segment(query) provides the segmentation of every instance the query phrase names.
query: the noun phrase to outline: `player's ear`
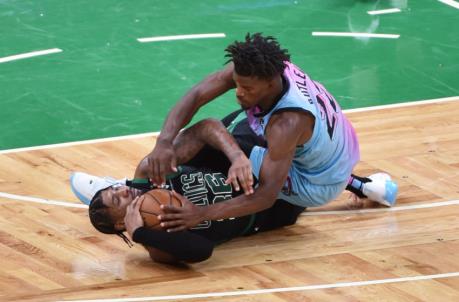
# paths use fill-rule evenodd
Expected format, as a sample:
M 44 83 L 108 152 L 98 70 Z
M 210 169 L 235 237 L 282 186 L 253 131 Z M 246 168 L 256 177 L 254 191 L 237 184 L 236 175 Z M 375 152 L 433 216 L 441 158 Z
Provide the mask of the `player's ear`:
M 124 220 L 120 220 L 120 221 L 115 222 L 114 226 L 115 230 L 120 231 L 124 231 L 125 229 L 125 225 Z
M 273 87 L 276 83 L 277 80 L 279 80 L 275 77 L 272 78 L 267 80 L 266 80 L 268 84 L 269 87 Z

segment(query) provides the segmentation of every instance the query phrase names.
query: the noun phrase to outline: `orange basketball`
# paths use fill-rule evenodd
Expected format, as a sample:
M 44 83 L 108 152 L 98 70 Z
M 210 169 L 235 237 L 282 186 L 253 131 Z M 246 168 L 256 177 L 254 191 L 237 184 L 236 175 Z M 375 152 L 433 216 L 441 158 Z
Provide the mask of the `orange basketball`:
M 157 216 L 164 213 L 163 212 L 160 207 L 162 205 L 173 205 L 179 207 L 183 206 L 182 205 L 179 199 L 174 196 L 171 191 L 163 189 L 154 189 L 147 192 L 139 197 L 140 207 L 140 214 L 143 220 L 146 227 L 154 229 L 162 229 L 159 221 Z

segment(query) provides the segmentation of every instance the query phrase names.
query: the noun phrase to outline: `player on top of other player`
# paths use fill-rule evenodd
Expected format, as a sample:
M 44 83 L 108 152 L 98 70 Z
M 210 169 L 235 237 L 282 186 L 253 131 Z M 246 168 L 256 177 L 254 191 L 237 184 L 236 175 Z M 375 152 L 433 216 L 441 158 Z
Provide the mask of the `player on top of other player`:
M 117 234 L 129 242 L 122 232 L 127 230 L 133 240 L 147 248 L 152 259 L 159 262 L 193 262 L 202 261 L 210 257 L 216 244 L 241 236 L 293 224 L 304 208 L 280 200 L 268 209 L 252 215 L 216 221 L 204 221 L 192 230 L 172 233 L 145 228 L 139 213 L 139 205 L 134 203 L 135 198 L 150 190 L 148 184 L 142 189 L 131 187 L 135 184 L 125 180 L 117 181 L 113 179 L 95 177 L 81 172 L 73 173 L 70 181 L 73 192 L 83 202 L 89 205 L 89 217 L 94 227 L 102 233 Z M 214 120 L 204 120 L 183 131 L 175 145 L 179 163 L 186 162 L 186 166 L 182 165 L 177 173 L 170 175 L 166 183 L 167 187 L 188 198 L 197 205 L 205 205 L 218 203 L 226 199 L 235 197 L 242 194 L 241 190 L 233 190 L 234 182 L 227 179 L 227 175 L 233 175 L 233 180 L 250 179 L 252 175 L 249 161 L 246 156 L 257 143 L 261 143 L 245 122 L 232 126 L 230 135 L 225 127 L 230 125 L 236 114 L 232 114 L 221 122 Z M 142 179 L 148 176 L 146 161 L 140 161 L 133 177 Z M 247 193 L 249 188 L 243 187 Z
M 151 187 L 146 187 L 142 190 L 125 186 L 132 183 L 99 178 L 82 173 L 74 173 L 71 178 L 72 189 L 79 199 L 90 206 L 89 211 L 91 221 L 97 230 L 105 233 L 121 235 L 126 228 L 133 240 L 145 246 L 153 260 L 161 262 L 171 262 L 180 261 L 193 262 L 205 260 L 211 255 L 214 245 L 238 236 L 245 235 L 293 224 L 304 208 L 278 199 L 270 208 L 252 215 L 216 221 L 205 221 L 192 230 L 178 233 L 168 233 L 145 228 L 139 214 L 138 205 L 131 202 Z M 231 182 L 225 182 L 228 169 L 234 172 L 234 178 L 246 177 L 244 169 L 238 170 L 234 167 L 244 167 L 244 154 L 250 154 L 253 148 L 260 142 L 248 125 L 247 120 L 236 121 L 237 112 L 224 119 L 223 123 L 213 120 L 205 120 L 183 131 L 175 145 L 180 160 L 192 159 L 167 181 L 168 188 L 175 190 L 195 203 L 202 206 L 217 203 L 229 198 L 233 198 L 242 193 L 232 190 Z M 236 140 L 236 144 L 225 142 L 227 148 L 222 148 L 214 134 L 220 133 L 219 137 L 228 135 L 225 126 L 229 127 L 234 137 L 226 137 L 229 141 Z M 146 161 L 141 161 L 135 173 L 135 177 L 145 178 L 149 169 Z M 229 160 L 225 154 L 240 154 L 234 161 Z M 210 144 L 226 152 L 222 153 L 209 147 Z M 359 190 L 348 186 L 349 189 L 361 194 Z M 129 205 L 128 215 L 124 216 Z M 188 149 L 186 145 L 194 145 Z M 199 154 L 195 154 L 191 150 L 195 150 Z
M 225 242 L 235 237 L 249 235 L 259 232 L 294 224 L 304 208 L 279 200 L 271 208 L 252 215 L 216 221 L 205 221 L 191 229 L 179 232 L 167 232 L 163 230 L 156 230 L 145 227 L 139 212 L 140 204 L 137 199 L 146 191 L 132 188 L 114 181 L 85 174 L 79 172 L 76 176 L 80 187 L 84 181 L 88 187 L 93 187 L 92 192 L 97 191 L 89 204 L 89 215 L 91 223 L 98 231 L 108 234 L 117 234 L 129 243 L 123 232 L 127 231 L 134 242 L 141 244 L 147 249 L 152 259 L 158 262 L 197 262 L 206 260 L 211 256 L 215 245 Z M 178 193 L 187 196 L 197 204 L 218 203 L 242 193 L 233 190 L 231 186 L 224 183 L 226 178 L 224 174 L 203 168 L 197 168 L 182 166 L 180 173 L 166 182 L 169 188 L 174 188 Z
M 232 43 L 226 49 L 229 64 L 226 68 L 211 75 L 192 88 L 172 110 L 167 117 L 154 149 L 146 158 L 150 167 L 149 175 L 156 184 L 163 183 L 165 175 L 176 169 L 175 139 L 180 129 L 188 123 L 199 108 L 229 90 L 236 89 L 236 99 L 243 109 L 251 127 L 259 136 L 266 140 L 267 145 L 254 147 L 249 156 L 254 174 L 259 180 L 259 185 L 252 194 L 239 196 L 228 201 L 204 207 L 197 207 L 183 199 L 185 206 L 180 208 L 168 206 L 164 209 L 168 214 L 162 216 L 164 226 L 171 230 L 183 230 L 194 226 L 205 220 L 216 220 L 224 218 L 242 216 L 260 211 L 270 207 L 277 198 L 305 207 L 321 206 L 334 199 L 349 185 L 355 188 L 362 188 L 365 182 L 371 182 L 367 188 L 378 183 L 377 189 L 381 198 L 375 200 L 389 206 L 394 204 L 397 192 L 397 187 L 388 176 L 379 174 L 368 178 L 353 177 L 351 173 L 359 158 L 359 145 L 353 128 L 342 112 L 336 100 L 321 84 L 313 80 L 299 68 L 290 62 L 290 57 L 286 49 L 282 49 L 273 37 L 264 37 L 259 33 L 251 35 L 247 34 L 244 41 Z M 372 194 L 369 190 L 367 196 Z

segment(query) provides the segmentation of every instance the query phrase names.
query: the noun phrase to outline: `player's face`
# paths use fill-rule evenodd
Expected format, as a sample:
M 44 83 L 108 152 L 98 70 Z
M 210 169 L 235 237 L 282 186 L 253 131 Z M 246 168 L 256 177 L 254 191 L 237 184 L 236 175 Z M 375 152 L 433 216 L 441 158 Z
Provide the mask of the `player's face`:
M 142 193 L 139 190 L 125 186 L 113 186 L 102 192 L 102 200 L 104 205 L 110 208 L 111 216 L 116 219 L 123 219 L 126 213 L 126 209 L 129 204 L 138 196 Z
M 259 77 L 243 76 L 239 75 L 235 72 L 233 72 L 233 79 L 236 84 L 236 93 L 237 101 L 244 110 L 248 109 L 257 105 L 262 105 L 261 102 L 265 99 L 267 99 L 267 97 L 270 92 L 272 84 L 272 80 L 268 80 L 257 78 Z

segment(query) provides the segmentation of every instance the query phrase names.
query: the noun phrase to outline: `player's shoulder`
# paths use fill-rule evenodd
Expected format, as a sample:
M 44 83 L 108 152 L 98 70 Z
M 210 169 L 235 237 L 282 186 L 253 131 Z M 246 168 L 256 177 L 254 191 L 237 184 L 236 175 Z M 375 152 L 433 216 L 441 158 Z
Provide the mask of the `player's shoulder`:
M 273 114 L 270 120 L 270 126 L 273 127 L 282 129 L 284 128 L 289 129 L 293 129 L 299 127 L 303 127 L 314 123 L 314 117 L 312 113 L 308 111 L 304 110 L 283 110 L 274 114 Z
M 274 141 L 278 147 L 283 148 L 291 145 L 292 141 L 295 145 L 299 145 L 309 140 L 313 132 L 315 120 L 314 116 L 310 113 L 302 111 L 286 111 L 273 115 L 267 129 L 267 138 L 268 144 Z

